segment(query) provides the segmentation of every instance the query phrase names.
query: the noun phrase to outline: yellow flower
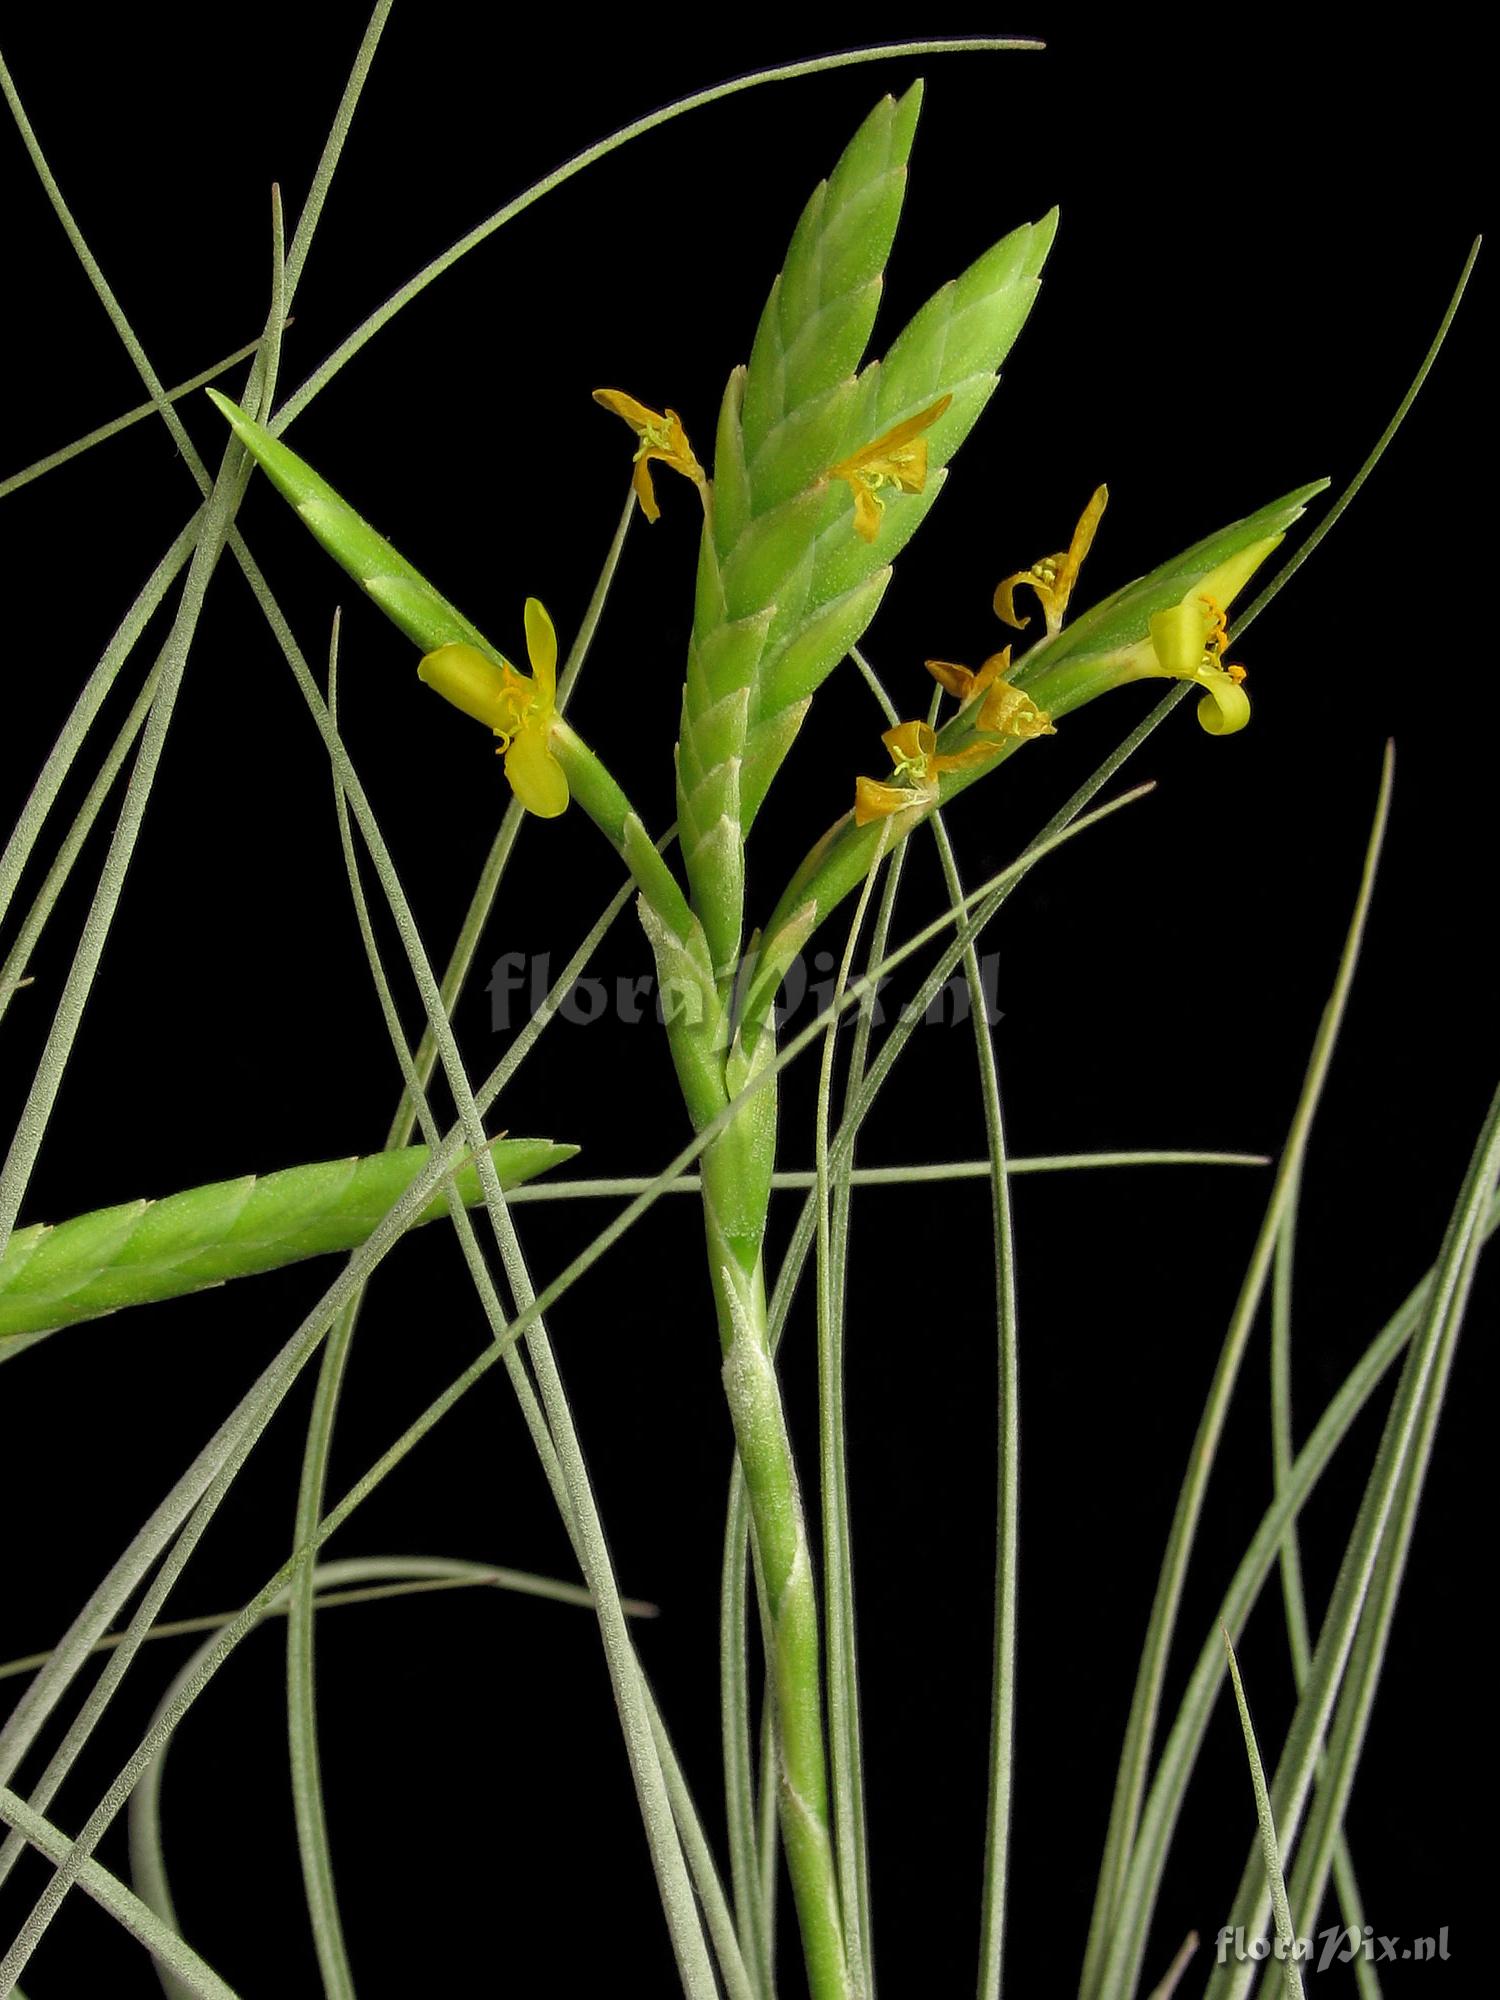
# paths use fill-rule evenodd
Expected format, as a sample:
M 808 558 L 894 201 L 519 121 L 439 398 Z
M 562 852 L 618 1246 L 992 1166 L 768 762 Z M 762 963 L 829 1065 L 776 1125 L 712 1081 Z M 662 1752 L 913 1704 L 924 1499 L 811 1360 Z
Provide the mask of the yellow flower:
M 939 780 L 941 773 L 981 762 L 995 754 L 1001 747 L 998 742 L 974 743 L 953 754 L 937 753 L 934 729 L 925 720 L 902 723 L 882 733 L 894 767 L 893 781 L 884 782 L 858 777 L 853 817 L 858 828 L 900 811 L 936 803 Z
M 1013 592 L 1023 584 L 1032 590 L 1043 607 L 1048 635 L 1053 637 L 1061 627 L 1067 604 L 1084 559 L 1090 547 L 1108 499 L 1107 486 L 1097 487 L 1076 527 L 1068 550 L 1043 558 L 1028 569 L 1005 578 L 994 592 L 994 610 L 1001 620 L 1019 630 L 1029 625 L 1029 618 L 1016 615 Z
M 888 484 L 905 493 L 917 493 L 925 488 L 928 462 L 928 441 L 923 434 L 944 414 L 953 399 L 947 394 L 930 407 L 899 424 L 830 469 L 829 478 L 845 480 L 854 497 L 854 527 L 865 542 L 875 541 L 885 505 L 878 488 Z
M 1056 733 L 1048 715 L 1023 691 L 1011 685 L 1007 677 L 1012 657 L 1009 645 L 986 660 L 977 672 L 955 663 L 933 660 L 926 661 L 927 668 L 945 689 L 958 698 L 962 708 L 983 697 L 975 724 L 981 732 L 1025 740 Z
M 418 665 L 419 677 L 462 711 L 488 725 L 499 738 L 506 777 L 525 809 L 545 819 L 562 814 L 569 802 L 569 787 L 564 769 L 551 750 L 550 738 L 555 715 L 557 641 L 552 621 L 538 599 L 525 600 L 525 629 L 532 676 L 527 677 L 505 660 L 497 661 L 467 643 L 450 643 L 425 656 Z
M 1246 726 L 1251 708 L 1243 687 L 1244 669 L 1223 660 L 1228 620 L 1224 610 L 1283 537 L 1278 534 L 1250 545 L 1202 578 L 1178 603 L 1149 617 L 1148 637 L 1118 655 L 1123 678 L 1170 677 L 1198 682 L 1206 690 L 1197 708 L 1199 723 L 1211 734 L 1231 734 Z
M 660 515 L 648 464 L 655 458 L 694 482 L 702 491 L 707 479 L 691 448 L 678 414 L 670 408 L 660 415 L 618 390 L 600 389 L 593 392 L 595 401 L 627 421 L 641 439 L 635 454 L 634 490 L 648 521 L 655 522 Z

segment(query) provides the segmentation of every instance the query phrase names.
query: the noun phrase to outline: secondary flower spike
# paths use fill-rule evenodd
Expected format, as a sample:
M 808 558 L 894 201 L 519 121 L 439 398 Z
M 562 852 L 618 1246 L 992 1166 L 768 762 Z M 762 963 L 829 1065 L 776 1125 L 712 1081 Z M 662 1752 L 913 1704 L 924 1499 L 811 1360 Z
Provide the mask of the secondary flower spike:
M 1025 629 L 1031 620 L 1016 613 L 1014 593 L 1020 585 L 1030 588 L 1042 605 L 1048 636 L 1055 636 L 1062 624 L 1068 601 L 1108 500 L 1108 488 L 1101 484 L 1092 496 L 1075 529 L 1068 550 L 1042 558 L 1028 569 L 1005 578 L 994 592 L 994 610 L 1001 620 L 1016 629 Z
M 857 777 L 854 811 L 855 826 L 862 827 L 898 812 L 935 803 L 938 796 L 938 780 L 943 772 L 983 762 L 1001 749 L 999 742 L 971 743 L 955 754 L 938 753 L 934 729 L 925 721 L 904 722 L 884 732 L 882 738 L 894 765 L 893 781 L 884 782 Z
M 1233 734 L 1248 723 L 1251 708 L 1243 687 L 1244 669 L 1223 660 L 1227 628 L 1226 607 L 1283 538 L 1279 533 L 1248 546 L 1199 580 L 1176 605 L 1151 615 L 1146 639 L 1116 655 L 1123 680 L 1147 677 L 1170 677 L 1198 682 L 1206 690 L 1196 709 L 1200 725 L 1211 734 Z
M 928 440 L 923 434 L 945 413 L 953 398 L 947 394 L 935 404 L 899 424 L 831 468 L 828 477 L 846 481 L 854 497 L 854 527 L 864 542 L 876 540 L 885 503 L 878 490 L 887 484 L 904 493 L 917 493 L 925 488 L 928 465 Z
M 986 660 L 976 672 L 956 663 L 934 660 L 925 662 L 929 673 L 966 708 L 976 700 L 982 701 L 975 724 L 981 732 L 1025 740 L 1056 732 L 1049 717 L 1025 691 L 1012 686 L 1007 677 L 1012 657 L 1009 645 Z
M 592 392 L 596 401 L 628 422 L 639 438 L 632 485 L 648 521 L 654 522 L 661 516 L 649 467 L 653 458 L 693 481 L 702 491 L 707 479 L 692 450 L 678 414 L 670 408 L 658 414 L 617 389 L 599 389 Z
M 526 599 L 525 626 L 532 677 L 522 674 L 507 661 L 496 661 L 472 645 L 452 642 L 423 657 L 418 666 L 419 677 L 463 712 L 488 725 L 499 739 L 506 777 L 524 808 L 545 819 L 560 815 L 570 802 L 567 776 L 549 746 L 555 715 L 557 640 L 550 616 L 536 598 Z

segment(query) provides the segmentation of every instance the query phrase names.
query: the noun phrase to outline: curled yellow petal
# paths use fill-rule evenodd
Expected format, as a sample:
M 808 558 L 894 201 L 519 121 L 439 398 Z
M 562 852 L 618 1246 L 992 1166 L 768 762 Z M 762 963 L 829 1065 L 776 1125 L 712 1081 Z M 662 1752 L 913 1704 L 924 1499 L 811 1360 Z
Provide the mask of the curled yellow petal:
M 973 693 L 976 677 L 973 671 L 961 664 L 931 659 L 925 662 L 926 669 L 946 691 L 955 696 L 961 703 L 967 701 Z
M 1160 674 L 1178 678 L 1195 678 L 1205 658 L 1208 639 L 1215 628 L 1215 615 L 1205 599 L 1193 597 L 1151 616 L 1148 623 L 1150 641 Z
M 863 827 L 880 818 L 887 817 L 924 802 L 921 792 L 908 787 L 881 782 L 861 776 L 856 779 L 854 818 L 857 827 Z
M 631 425 L 639 440 L 631 483 L 647 519 L 653 522 L 661 517 L 649 468 L 652 459 L 663 463 L 704 489 L 707 477 L 694 455 L 678 413 L 670 408 L 659 414 L 619 390 L 602 389 L 592 392 L 596 401 Z
M 528 811 L 542 818 L 557 817 L 567 808 L 570 796 L 566 772 L 550 750 L 550 729 L 547 721 L 529 717 L 518 731 L 505 755 L 505 774 L 517 797 Z
M 1250 704 L 1242 685 L 1243 673 L 1237 669 L 1225 671 L 1206 667 L 1196 677 L 1207 690 L 1197 706 L 1197 716 L 1201 726 L 1209 733 L 1220 735 L 1235 733 L 1248 723 L 1250 716 Z
M 1060 628 L 1083 561 L 1087 556 L 1108 500 L 1108 488 L 1101 484 L 1091 497 L 1076 526 L 1068 549 L 1040 559 L 1037 563 L 1002 580 L 994 593 L 994 610 L 1001 620 L 1016 629 L 1025 629 L 1031 621 L 1015 611 L 1015 590 L 1023 585 L 1031 589 L 1042 606 L 1049 635 L 1055 635 Z
M 925 777 L 936 746 L 935 732 L 930 724 L 921 720 L 904 722 L 883 732 L 882 738 L 898 774 Z
M 526 697 L 526 680 L 507 664 L 498 663 L 471 645 L 453 642 L 423 657 L 418 666 L 419 678 L 463 712 L 480 721 L 507 738 L 515 731 Z
M 1038 707 L 1030 695 L 1001 679 L 991 688 L 978 715 L 977 726 L 981 731 L 999 736 L 1027 740 L 1056 732 L 1048 715 Z

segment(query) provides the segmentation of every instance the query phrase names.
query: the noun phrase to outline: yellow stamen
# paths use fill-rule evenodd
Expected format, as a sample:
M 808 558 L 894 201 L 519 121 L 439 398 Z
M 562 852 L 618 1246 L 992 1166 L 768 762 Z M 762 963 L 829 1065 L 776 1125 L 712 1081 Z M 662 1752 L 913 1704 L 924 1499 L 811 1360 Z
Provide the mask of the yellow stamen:
M 1016 629 L 1025 629 L 1031 620 L 1016 613 L 1014 591 L 1022 585 L 1030 588 L 1041 603 L 1049 637 L 1060 629 L 1071 593 L 1108 501 L 1107 486 L 1098 486 L 1079 520 L 1067 550 L 1043 558 L 1028 569 L 1005 578 L 994 592 L 994 611 L 1003 621 Z
M 634 458 L 633 487 L 645 516 L 654 523 L 660 516 L 649 465 L 654 458 L 692 481 L 703 491 L 707 477 L 695 457 L 677 412 L 669 408 L 663 413 L 653 411 L 619 390 L 601 389 L 593 392 L 596 401 L 628 422 L 640 440 Z
M 887 484 L 908 495 L 925 489 L 928 466 L 928 440 L 923 434 L 945 413 L 953 398 L 947 394 L 935 404 L 892 428 L 829 469 L 829 479 L 842 479 L 849 485 L 854 501 L 854 526 L 863 541 L 875 541 L 885 504 L 878 491 Z
M 418 665 L 419 677 L 462 711 L 489 726 L 496 737 L 508 781 L 525 808 L 540 817 L 557 817 L 570 801 L 566 774 L 550 748 L 555 713 L 557 637 L 549 616 L 537 599 L 529 598 L 525 607 L 525 626 L 532 676 L 523 675 L 507 661 L 493 659 L 466 643 L 450 643 L 425 656 Z

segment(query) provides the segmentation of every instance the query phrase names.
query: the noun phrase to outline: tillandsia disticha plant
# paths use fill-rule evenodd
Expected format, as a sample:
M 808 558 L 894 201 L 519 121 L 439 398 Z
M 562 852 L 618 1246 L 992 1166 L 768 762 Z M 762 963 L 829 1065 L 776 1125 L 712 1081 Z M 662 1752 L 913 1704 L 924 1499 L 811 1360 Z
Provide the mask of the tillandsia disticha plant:
M 1069 427 L 1072 380 L 1049 370 L 1029 325 L 1051 266 L 1057 211 L 1017 222 L 1000 174 L 946 216 L 935 290 L 892 313 L 886 299 L 925 85 L 912 79 L 938 43 L 885 51 L 903 69 L 835 136 L 826 120 L 797 135 L 812 189 L 763 272 L 732 234 L 745 192 L 716 184 L 720 226 L 632 224 L 664 311 L 715 286 L 761 287 L 716 408 L 624 366 L 573 381 L 549 354 L 544 288 L 532 272 L 487 323 L 503 353 L 475 406 L 490 424 L 472 500 L 493 516 L 482 592 L 449 579 L 438 526 L 462 476 L 438 443 L 423 450 L 429 507 L 420 567 L 365 516 L 386 516 L 381 452 L 358 465 L 323 450 L 303 417 L 320 393 L 403 307 L 519 211 L 591 164 L 584 152 L 427 267 L 288 395 L 282 366 L 313 233 L 387 23 L 378 5 L 289 238 L 274 200 L 271 301 L 258 339 L 208 373 L 166 388 L 69 208 L 8 69 L 0 73 L 22 145 L 201 496 L 71 703 L 0 861 L 0 1005 L 12 1017 L 51 992 L 34 1072 L 0 1173 L 0 1381 L 18 1415 L 34 1370 L 69 1342 L 129 1340 L 147 1306 L 255 1294 L 236 1281 L 337 1253 L 289 1338 L 162 1499 L 158 1466 L 147 1519 L 51 1650 L 11 1661 L 19 1698 L 0 1732 L 0 1994 L 42 1992 L 49 1953 L 80 1890 L 144 1947 L 170 1995 L 268 1991 L 212 1944 L 168 1887 L 167 1745 L 243 1639 L 274 1612 L 286 1621 L 286 1737 L 306 1928 L 278 1930 L 276 1991 L 411 1988 L 397 1960 L 432 1911 L 386 1908 L 373 1944 L 352 1920 L 323 1740 L 330 1726 L 325 1659 L 331 1606 L 482 1584 L 591 1605 L 659 1900 L 671 1969 L 611 1964 L 608 1990 L 871 2000 L 901 1862 L 881 1865 L 883 1772 L 869 1754 L 863 1690 L 874 1648 L 914 1695 L 904 1839 L 964 1816 L 939 1743 L 941 1621 L 921 1572 L 855 1618 L 859 1405 L 845 1394 L 871 1342 L 954 1345 L 961 1301 L 982 1283 L 990 1325 L 987 1737 L 969 1744 L 985 1797 L 952 1906 L 922 1916 L 923 1945 L 892 1991 L 949 1991 L 958 1925 L 981 2000 L 995 2000 L 1017 1951 L 1009 1884 L 1026 1862 L 1024 1668 L 1018 1682 L 1021 1336 L 1013 1181 L 1018 1174 L 1259 1168 L 1267 1185 L 1217 1356 L 1189 1375 L 1188 1426 L 1150 1453 L 1176 1467 L 1188 1445 L 1132 1685 L 1111 1798 L 1054 1744 L 1055 1785 L 1091 1783 L 1103 1845 L 1091 1909 L 1040 1961 L 1085 2000 L 1200 1990 L 1219 2000 L 1311 1980 L 1300 1943 L 1332 1924 L 1361 2000 L 1383 1989 L 1346 1818 L 1479 1249 L 1500 1220 L 1500 1098 L 1483 1119 L 1436 1254 L 1412 1263 L 1398 1305 L 1321 1388 L 1321 1415 L 1291 1423 L 1291 1267 L 1312 1116 L 1325 1089 L 1393 796 L 1389 749 L 1362 862 L 1341 887 L 1347 934 L 1319 976 L 1331 989 L 1276 1155 L 1104 1149 L 1016 1156 L 999 1094 L 1006 1045 L 979 946 L 1001 908 L 1111 841 L 1147 787 L 1115 775 L 1185 699 L 1198 737 L 1238 738 L 1274 680 L 1272 627 L 1247 629 L 1316 549 L 1380 457 L 1441 348 L 1472 259 L 1424 364 L 1374 450 L 1340 485 L 1317 479 L 1228 510 L 1215 425 L 1163 426 L 1191 524 L 1105 588 L 1092 587 L 1123 512 L 1130 549 L 1150 527 L 1131 517 Z M 218 569 L 238 569 L 287 667 L 332 783 L 330 816 L 401 1099 L 383 1149 L 33 1221 L 33 1186 Z M 679 1355 L 685 1463 L 723 1417 L 734 1457 L 717 1581 L 721 1812 L 678 1743 L 668 1688 L 641 1637 L 652 1606 L 621 1595 L 597 1476 L 551 1343 L 570 1292 L 632 1272 L 651 1338 Z M 478 1561 L 410 1554 L 333 1559 L 325 1548 L 437 1426 L 502 1367 L 579 1582 Z M 368 1285 L 408 1230 L 447 1218 L 486 1342 L 350 1484 L 330 1490 L 336 1423 Z M 630 981 L 622 1017 L 676 1080 L 670 1111 L 659 1093 L 648 1172 L 570 1172 L 607 1147 L 632 1082 L 569 1089 L 565 1057 L 526 1099 L 611 925 L 633 906 L 654 970 Z M 291 1535 L 224 1617 L 168 1623 L 163 1613 L 269 1423 L 318 1360 L 291 1492 Z M 444 973 L 356 740 L 375 712 L 388 742 L 426 730 L 444 763 L 404 766 L 419 829 L 447 864 L 466 799 L 497 829 Z M 1202 1604 L 1189 1590 L 1215 1466 L 1225 1462 L 1231 1401 L 1263 1306 L 1272 1320 L 1268 1485 Z M 944 1087 L 913 1065 L 893 1085 L 903 1163 L 855 1167 L 855 1145 L 900 1057 L 950 996 L 969 1024 L 982 1156 L 955 1160 Z M 876 667 L 866 636 L 926 542 L 967 505 L 993 551 L 981 588 L 955 564 L 950 604 L 926 594 L 913 659 Z M 1191 1780 L 1211 1727 L 1241 1742 L 1238 1785 L 1212 1792 L 1211 1816 L 1244 1868 L 1214 1879 L 1218 1903 L 1179 1922 L 1171 1887 Z M 1076 500 L 1064 517 L 1008 503 L 986 414 L 1001 382 L 1043 409 Z M 201 1637 L 90 1810 L 79 1763 L 147 1641 Z M 1335 1567 L 1304 1581 L 1299 1522 L 1343 1438 L 1385 1385 L 1383 1425 L 1339 1529 Z M 267 482 L 401 638 L 358 607 L 303 632 L 331 572 L 285 533 L 273 587 L 240 526 L 246 496 Z M 990 1224 L 861 1238 L 854 1189 L 986 1188 Z M 1139 293 L 1101 318 L 1192 312 L 1208 328 L 1223 309 L 1207 250 L 1176 245 L 1143 264 Z M 538 1284 L 517 1225 L 521 1205 L 616 1198 L 611 1220 Z M 46 871 L 37 843 L 152 625 L 153 660 Z M 128 764 L 124 801 L 70 967 L 43 948 L 91 831 Z M 528 1014 L 479 1085 L 459 1038 L 480 947 L 496 952 L 493 1023 L 523 985 Z M 615 893 L 557 973 L 516 927 L 590 872 Z M 1250 865 L 1218 825 L 1180 847 L 1164 890 L 1221 910 Z M 1210 1085 L 1234 1067 L 1235 1001 L 1208 983 L 1153 1026 L 1193 1044 Z M 587 1942 L 516 1941 L 521 1991 L 600 1991 Z M 529 575 L 505 529 L 547 472 L 561 470 L 545 579 Z M 875 53 L 823 57 L 683 100 L 624 129 L 604 153 L 687 110 Z M 1097 979 L 1094 1039 L 1154 1060 L 1130 995 Z M 896 909 L 910 850 L 932 849 L 942 888 L 932 920 L 902 929 Z M 577 517 L 614 480 L 624 501 L 593 588 Z M 487 1990 L 473 1938 L 423 1962 L 428 1991 Z M 676 1213 L 670 1276 L 629 1258 L 641 1222 L 668 1193 Z M 971 887 L 950 840 L 986 810 L 1009 844 Z M 614 711 L 576 724 L 574 690 L 596 645 L 611 657 Z M 467 1295 L 454 1266 L 422 1281 L 412 1329 L 425 1336 Z M 609 624 L 645 519 L 650 590 L 628 627 Z M 1279 1576 L 1279 1650 L 1236 1655 L 1256 1603 Z M 537 1675 L 507 1650 L 497 1699 L 522 1731 Z M 1342 700 L 1360 670 L 1341 611 L 1325 639 Z M 561 1897 L 546 1931 L 617 1907 L 596 1887 Z M 872 720 L 824 728 L 831 695 L 853 680 Z M 1042 1075 L 1071 1058 L 1067 1037 L 1034 1031 L 1026 1058 Z M 1258 1689 L 1287 1679 L 1291 1693 L 1274 1756 Z M 683 1514 L 706 1516 L 719 1491 L 686 1471 L 675 1488 Z M 1012 840 L 1006 799 L 1047 802 L 1041 831 Z M 804 1315 L 816 1385 L 778 1355 Z M 207 856 L 172 856 L 174 879 L 200 897 Z M 546 1139 L 508 1129 L 512 1106 L 546 1108 Z M 552 412 L 593 392 L 586 443 Z M 1094 769 L 1063 764 L 1069 739 L 1112 745 Z M 372 427 L 400 385 L 366 373 Z M 128 1808 L 129 1870 L 104 1842 Z M 779 1191 L 802 1189 L 790 1233 L 775 1214 Z M 962 45 L 1019 64 L 1033 45 Z M 263 767 L 264 812 L 274 816 L 284 779 Z M 420 1036 L 402 1012 L 408 981 L 422 1004 Z M 222 448 L 217 473 L 197 454 L 209 430 Z M 1065 1241 L 1080 1262 L 1095 1254 L 1083 1227 Z M 75 452 L 27 467 L 0 498 Z

